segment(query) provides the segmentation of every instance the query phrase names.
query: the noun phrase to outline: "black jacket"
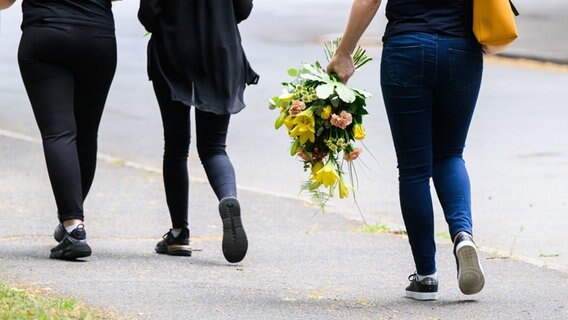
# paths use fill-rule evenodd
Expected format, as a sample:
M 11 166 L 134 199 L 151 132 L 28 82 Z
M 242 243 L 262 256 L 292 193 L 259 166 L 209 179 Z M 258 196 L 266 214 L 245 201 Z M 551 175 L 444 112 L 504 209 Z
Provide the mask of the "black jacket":
M 173 100 L 195 106 L 201 110 L 221 114 L 235 113 L 244 108 L 243 94 L 246 85 L 258 83 L 258 76 L 250 66 L 243 49 L 237 24 L 248 17 L 252 9 L 252 0 L 141 0 L 138 15 L 140 22 L 151 34 L 148 50 L 148 73 L 151 80 L 165 81 L 171 89 Z
M 153 31 L 158 23 L 158 19 L 161 12 L 161 0 L 141 0 L 138 15 L 139 20 L 149 33 Z M 233 4 L 234 12 L 237 23 L 239 23 L 248 18 L 253 8 L 253 0 L 232 0 Z

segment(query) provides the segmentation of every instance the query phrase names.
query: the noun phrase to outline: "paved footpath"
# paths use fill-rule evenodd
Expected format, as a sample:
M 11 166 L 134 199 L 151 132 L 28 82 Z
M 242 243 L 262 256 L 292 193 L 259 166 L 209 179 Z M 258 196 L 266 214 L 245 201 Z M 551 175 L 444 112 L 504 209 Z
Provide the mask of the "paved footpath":
M 300 201 L 244 191 L 240 192 L 245 224 L 250 241 L 249 253 L 243 263 L 233 265 L 226 263 L 220 250 L 221 230 L 213 194 L 205 183 L 192 182 L 191 222 L 194 256 L 190 258 L 163 256 L 153 253 L 153 246 L 169 226 L 159 171 L 114 159 L 101 159 L 95 183 L 86 205 L 86 223 L 93 255 L 82 262 L 65 262 L 47 259 L 49 248 L 55 244 L 52 238 L 55 216 L 40 145 L 37 141 L 0 132 L 0 262 L 0 282 L 59 296 L 72 296 L 94 307 L 127 319 L 313 319 L 568 319 L 568 274 L 482 253 L 483 264 L 487 274 L 487 285 L 482 293 L 471 297 L 462 295 L 457 288 L 451 244 L 439 243 L 440 300 L 436 302 L 418 302 L 402 297 L 408 275 L 413 271 L 407 240 L 399 235 L 364 233 L 361 224 L 334 214 L 315 214 L 315 209 Z
M 250 241 L 249 254 L 241 264 L 226 264 L 220 249 L 221 231 L 214 195 L 207 185 L 197 181 L 192 181 L 191 218 L 192 245 L 196 251 L 190 259 L 153 254 L 153 246 L 167 230 L 169 223 L 159 170 L 107 157 L 101 159 L 95 183 L 86 205 L 87 228 L 94 255 L 81 262 L 71 263 L 47 259 L 49 250 L 54 244 L 51 234 L 55 225 L 55 210 L 40 145 L 35 138 L 15 135 L 12 131 L 37 134 L 17 73 L 5 77 L 13 66 L 6 62 L 0 65 L 1 108 L 0 133 L 0 282 L 50 295 L 75 297 L 89 305 L 116 315 L 114 319 L 351 319 L 568 319 L 568 273 L 500 257 L 491 250 L 481 253 L 488 282 L 483 292 L 473 297 L 463 296 L 457 288 L 451 244 L 439 242 L 440 301 L 419 303 L 402 297 L 407 277 L 413 270 L 407 239 L 398 235 L 364 233 L 361 224 L 345 215 L 330 213 L 314 215 L 316 209 L 299 200 L 240 189 L 245 224 Z M 567 204 L 558 200 L 566 183 L 561 169 L 565 166 L 565 148 L 556 149 L 566 134 L 560 119 L 545 118 L 545 113 L 563 115 L 563 95 L 553 94 L 566 78 L 557 74 L 548 75 L 503 67 L 489 67 L 485 86 L 518 92 L 514 97 L 544 111 L 542 118 L 528 113 L 513 118 L 499 148 L 516 150 L 505 153 L 503 162 L 516 166 L 488 177 L 475 176 L 489 186 L 489 191 L 507 189 L 509 196 L 500 202 L 509 204 L 520 198 L 525 202 L 533 201 L 533 192 L 542 200 L 534 211 L 516 211 L 519 221 L 496 220 L 501 230 L 509 230 L 530 217 L 534 227 L 523 233 L 525 243 L 546 234 L 565 233 L 561 230 L 566 220 L 555 220 Z M 258 0 L 256 4 L 256 22 L 242 25 L 246 34 L 265 41 L 258 47 L 267 50 L 267 43 L 293 41 L 301 34 L 309 42 L 323 34 L 339 32 L 332 24 L 304 17 L 292 24 L 284 18 L 312 14 L 315 6 L 334 22 L 344 18 L 347 5 L 337 0 L 300 1 L 305 8 L 300 13 L 290 3 L 299 1 Z M 566 28 L 566 5 L 564 0 L 516 0 L 516 4 L 522 12 L 519 23 L 523 36 L 510 49 L 510 54 L 566 63 L 568 44 L 561 40 Z M 124 91 L 141 88 L 135 81 L 144 77 L 126 73 L 135 59 L 129 53 L 140 51 L 122 34 L 122 83 L 132 82 Z M 17 45 L 16 26 L 7 19 L 3 21 L 2 60 L 14 57 Z M 126 152 L 112 152 L 130 159 L 147 159 L 153 149 L 146 138 L 129 139 L 129 150 L 137 150 L 139 158 Z M 495 119 L 495 129 L 503 114 L 514 114 L 520 106 L 512 104 L 506 108 L 479 109 L 479 119 Z M 112 113 L 112 103 L 105 123 L 116 123 L 122 138 L 130 133 L 121 124 L 130 114 L 121 109 L 118 115 Z M 124 27 L 137 3 L 124 1 L 116 6 L 119 25 Z M 250 50 L 252 58 L 259 66 L 278 63 L 279 55 Z M 541 241 L 539 248 L 561 248 L 550 252 L 564 252 L 566 238 L 554 237 L 554 242 Z M 547 152 L 531 154 L 511 142 L 521 138 L 527 146 L 537 145 Z M 496 140 L 480 129 L 479 147 L 490 148 Z M 502 236 L 490 244 L 508 248 L 512 236 L 502 232 Z M 272 88 L 271 73 L 261 69 L 266 87 Z M 525 184 L 504 184 L 492 177 L 503 177 Z M 487 212 L 506 212 L 515 207 L 499 208 L 493 204 Z M 249 98 L 260 105 L 267 99 L 261 94 Z M 141 39 L 142 30 L 134 29 L 129 39 Z M 511 85 L 512 78 L 522 80 L 525 86 Z M 547 123 L 554 134 L 542 129 L 542 123 Z M 261 178 L 251 175 L 240 179 L 252 181 Z M 281 24 L 287 32 L 274 35 Z M 136 125 L 150 130 L 147 121 Z M 530 161 L 528 165 L 515 160 L 521 158 Z M 517 241 L 517 249 L 524 249 L 522 241 Z M 542 233 L 534 237 L 529 237 L 529 232 Z M 104 148 L 112 149 L 108 138 Z M 286 58 L 285 66 L 296 58 Z M 136 108 L 136 116 L 145 109 Z M 495 100 L 501 96 L 488 93 Z M 256 28 L 268 24 L 271 28 Z

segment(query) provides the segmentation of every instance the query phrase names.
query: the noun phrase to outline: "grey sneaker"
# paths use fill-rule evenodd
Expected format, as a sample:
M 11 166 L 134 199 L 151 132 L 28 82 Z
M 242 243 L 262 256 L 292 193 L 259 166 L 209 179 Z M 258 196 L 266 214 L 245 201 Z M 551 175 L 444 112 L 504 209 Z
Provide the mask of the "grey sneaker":
M 243 260 L 247 252 L 248 246 L 248 242 L 246 234 L 242 224 L 241 217 L 240 206 L 238 200 L 233 197 L 226 197 L 221 200 L 219 204 L 219 211 L 223 224 L 223 231 L 222 250 L 226 260 L 232 263 L 236 263 Z
M 61 229 L 56 235 L 54 232 L 54 237 L 61 239 L 58 245 L 51 249 L 50 254 L 50 258 L 54 259 L 69 260 L 73 260 L 80 258 L 87 257 L 91 255 L 91 249 L 86 241 L 86 233 L 84 229 L 84 225 L 80 224 L 79 226 L 70 233 L 69 233 L 63 228 L 63 235 L 61 238 Z
M 479 292 L 483 289 L 485 282 L 485 276 L 481 266 L 476 246 L 471 235 L 466 232 L 459 232 L 454 239 L 454 253 L 456 260 L 458 281 L 460 290 L 467 295 L 475 294 Z
M 425 301 L 438 299 L 438 280 L 430 277 L 427 277 L 419 281 L 416 272 L 415 274 L 410 275 L 408 279 L 411 283 L 405 290 L 405 297 L 417 300 Z

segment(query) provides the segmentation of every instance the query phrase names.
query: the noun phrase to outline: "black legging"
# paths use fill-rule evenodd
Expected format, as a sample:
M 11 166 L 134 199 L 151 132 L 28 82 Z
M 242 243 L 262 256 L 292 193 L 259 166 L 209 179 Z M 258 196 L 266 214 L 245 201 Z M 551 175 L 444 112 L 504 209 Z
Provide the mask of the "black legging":
M 191 108 L 179 102 L 172 101 L 169 88 L 158 79 L 154 79 L 153 84 L 161 112 L 164 134 L 163 174 L 167 203 L 170 213 L 173 228 L 183 228 L 188 226 L 189 181 L 187 164 L 190 141 L 190 112 Z M 226 137 L 230 119 L 230 115 L 218 115 L 195 109 L 195 115 L 197 146 L 199 156 L 208 178 L 210 184 L 218 199 L 237 195 L 235 174 L 234 169 L 226 152 Z
M 109 89 L 113 78 L 116 66 L 116 43 L 113 31 L 67 24 L 52 23 L 31 26 L 24 28 L 20 44 L 18 58 L 21 73 L 42 138 L 48 172 L 57 206 L 59 220 L 79 219 L 83 220 L 83 203 L 89 191 L 95 174 L 97 146 L 97 132 Z

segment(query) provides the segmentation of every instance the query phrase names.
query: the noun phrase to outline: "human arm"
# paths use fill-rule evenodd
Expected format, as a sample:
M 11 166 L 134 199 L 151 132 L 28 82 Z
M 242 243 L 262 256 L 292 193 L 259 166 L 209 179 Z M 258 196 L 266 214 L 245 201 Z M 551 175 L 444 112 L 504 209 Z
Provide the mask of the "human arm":
M 138 18 L 140 22 L 145 28 L 149 33 L 155 30 L 158 24 L 158 18 L 162 10 L 161 4 L 161 0 L 140 0 L 140 5 L 138 13 Z
M 0 10 L 9 8 L 9 7 L 15 3 L 15 0 L 0 0 Z
M 381 0 L 354 0 L 346 27 L 344 33 L 335 53 L 327 67 L 327 72 L 336 74 L 340 81 L 346 83 L 353 74 L 355 70 L 352 58 L 352 54 L 358 42 L 365 31 L 376 14 L 381 3 Z
M 247 19 L 251 12 L 253 7 L 253 0 L 233 0 L 233 4 L 235 16 L 236 17 L 237 23 L 239 23 L 244 20 Z

